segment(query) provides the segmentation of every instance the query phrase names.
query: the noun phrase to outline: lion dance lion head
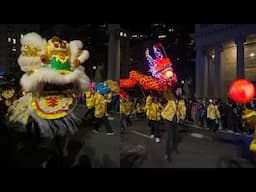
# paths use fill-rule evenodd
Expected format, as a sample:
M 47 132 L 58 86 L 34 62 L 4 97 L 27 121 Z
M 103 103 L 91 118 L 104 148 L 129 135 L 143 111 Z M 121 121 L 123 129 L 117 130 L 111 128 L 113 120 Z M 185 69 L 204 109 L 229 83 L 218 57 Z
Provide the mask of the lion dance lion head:
M 63 135 L 69 132 L 74 132 L 76 128 L 76 124 L 80 121 L 74 112 L 76 104 L 75 94 L 79 92 L 88 90 L 89 88 L 90 81 L 84 70 L 84 68 L 81 64 L 89 58 L 89 53 L 87 50 L 83 50 L 83 45 L 80 40 L 76 40 L 68 42 L 67 41 L 55 36 L 48 40 L 43 38 L 38 34 L 33 32 L 25 35 L 21 39 L 21 53 L 18 59 L 18 63 L 22 71 L 25 72 L 20 80 L 20 83 L 24 91 L 24 96 L 18 100 L 10 107 L 8 115 L 10 122 L 19 122 L 25 125 L 27 124 L 29 117 L 32 117 L 38 124 L 42 133 L 49 136 L 56 134 Z

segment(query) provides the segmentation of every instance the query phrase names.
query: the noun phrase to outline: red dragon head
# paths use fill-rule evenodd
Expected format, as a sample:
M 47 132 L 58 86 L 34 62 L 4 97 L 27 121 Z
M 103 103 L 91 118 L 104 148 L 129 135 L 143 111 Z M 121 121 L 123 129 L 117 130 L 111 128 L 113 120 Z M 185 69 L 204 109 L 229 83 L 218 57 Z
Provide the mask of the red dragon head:
M 149 50 L 148 48 L 145 52 L 145 55 L 149 63 L 149 70 L 154 78 L 165 81 L 168 84 L 173 84 L 170 82 L 176 81 L 176 75 L 173 70 L 171 61 L 170 60 L 167 56 L 167 55 L 164 48 L 161 43 L 156 43 L 155 45 L 154 43 L 153 49 L 155 57 L 155 59 L 149 54 Z
M 169 81 L 176 77 L 175 73 L 173 71 L 172 64 L 170 60 L 167 56 L 164 48 L 161 43 L 156 43 L 155 45 L 154 43 L 153 49 L 155 57 L 155 60 L 149 53 L 149 49 L 146 50 L 145 53 L 147 59 L 149 63 L 149 72 L 151 72 L 153 77 L 157 79 L 159 79 Z

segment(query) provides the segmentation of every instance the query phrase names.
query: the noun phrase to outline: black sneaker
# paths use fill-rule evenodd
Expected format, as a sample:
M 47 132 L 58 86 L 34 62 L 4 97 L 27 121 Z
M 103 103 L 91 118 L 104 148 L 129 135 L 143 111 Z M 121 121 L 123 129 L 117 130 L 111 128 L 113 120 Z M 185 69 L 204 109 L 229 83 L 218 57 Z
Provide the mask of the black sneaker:
M 172 160 L 171 155 L 169 155 L 165 154 L 165 160 L 169 161 L 170 163 Z
M 95 133 L 99 133 L 99 131 L 94 129 L 93 129 L 91 130 Z
M 120 131 L 122 133 L 124 133 L 124 128 L 121 128 Z
M 112 131 L 113 132 L 108 132 L 107 135 L 110 135 L 108 136 L 113 135 L 116 133 Z

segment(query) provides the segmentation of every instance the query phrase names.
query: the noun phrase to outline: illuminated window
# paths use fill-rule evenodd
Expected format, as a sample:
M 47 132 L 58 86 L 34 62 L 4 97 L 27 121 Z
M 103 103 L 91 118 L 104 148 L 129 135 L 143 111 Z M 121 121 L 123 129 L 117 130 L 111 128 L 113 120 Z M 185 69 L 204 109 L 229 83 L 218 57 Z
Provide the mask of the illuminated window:
M 123 36 L 123 32 L 120 32 L 120 36 L 122 37 Z
M 158 38 L 161 39 L 166 38 L 168 36 L 166 35 L 159 35 Z
M 9 36 L 8 41 L 9 42 L 11 42 L 11 38 Z

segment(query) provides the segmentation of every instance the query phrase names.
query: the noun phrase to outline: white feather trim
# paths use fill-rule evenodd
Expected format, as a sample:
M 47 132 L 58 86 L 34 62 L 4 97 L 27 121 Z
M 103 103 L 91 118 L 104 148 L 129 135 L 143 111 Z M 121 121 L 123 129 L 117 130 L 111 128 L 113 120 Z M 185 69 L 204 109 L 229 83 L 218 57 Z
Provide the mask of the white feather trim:
M 78 40 L 74 40 L 69 42 L 71 43 L 69 44 L 75 44 L 76 46 L 77 47 L 79 48 L 77 49 L 82 49 L 83 48 L 83 44 L 82 41 Z
M 40 35 L 34 32 L 30 32 L 32 33 L 28 33 L 23 36 L 23 38 L 21 38 L 21 44 L 22 46 L 27 45 L 32 45 L 38 49 L 42 50 L 43 48 L 44 50 L 44 41 Z
M 82 63 L 88 59 L 89 57 L 89 52 L 86 50 L 82 50 L 82 54 L 81 51 L 82 47 L 83 49 L 83 45 L 82 41 L 78 40 L 74 40 L 69 43 L 69 44 L 71 52 L 71 59 L 70 59 L 73 64 L 73 62 L 76 58 L 77 59 Z
M 74 61 L 77 57 L 80 49 L 79 46 L 79 41 L 75 40 L 73 42 L 72 40 L 69 44 L 69 45 L 71 52 L 71 57 L 70 60 L 72 64 Z M 81 44 L 81 41 L 80 42 Z
M 40 57 L 27 57 L 20 55 L 18 59 L 18 64 L 19 64 L 22 71 L 26 72 L 30 71 L 34 69 L 39 69 L 41 65 L 41 61 Z
M 79 63 L 84 63 L 89 57 L 89 52 L 87 50 L 83 50 L 81 54 L 78 58 L 78 60 L 81 62 Z
M 75 71 L 78 70 L 82 72 L 80 78 L 78 79 L 79 83 L 79 84 L 81 91 L 85 91 L 89 89 L 90 82 L 91 82 L 88 76 L 86 75 L 84 67 L 80 65 L 81 66 L 78 66 L 75 70 Z
M 79 80 L 80 90 L 83 91 L 87 91 L 89 89 L 90 81 L 89 77 L 85 74 L 81 76 Z
M 44 37 L 44 39 L 42 39 L 42 47 L 40 52 L 38 53 L 41 55 L 45 55 L 46 54 L 47 46 L 47 41 Z
M 39 50 L 39 54 L 45 54 L 46 48 L 46 40 L 44 39 L 38 34 L 34 32 L 32 32 L 24 35 L 22 39 L 21 37 L 21 42 L 22 48 L 21 46 L 21 51 L 23 50 L 25 45 L 31 45 L 33 46 Z M 41 61 L 40 57 L 28 57 L 20 55 L 18 59 L 18 63 L 20 66 L 22 71 L 26 72 L 35 69 L 39 69 L 41 65 Z
M 80 66 L 74 70 L 71 74 L 63 75 L 62 75 L 57 71 L 53 69 L 49 68 L 41 69 L 41 70 L 30 75 L 26 74 L 23 75 L 20 81 L 22 87 L 27 91 L 34 91 L 38 89 L 38 86 L 40 82 L 60 84 L 77 83 L 79 83 L 79 88 L 82 90 L 88 90 L 90 81 L 87 75 L 85 74 L 84 69 L 82 66 Z

